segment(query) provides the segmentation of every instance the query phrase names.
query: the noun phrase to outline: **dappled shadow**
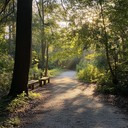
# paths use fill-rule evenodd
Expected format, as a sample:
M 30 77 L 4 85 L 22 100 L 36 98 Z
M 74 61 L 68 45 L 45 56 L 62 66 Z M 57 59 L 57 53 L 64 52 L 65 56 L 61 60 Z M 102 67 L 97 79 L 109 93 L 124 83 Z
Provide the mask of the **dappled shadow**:
M 42 92 L 42 93 L 46 94 L 43 91 L 45 91 L 50 94 L 48 98 L 42 103 L 44 104 L 39 104 L 34 108 L 30 111 L 33 111 L 33 114 L 29 115 L 30 116 L 24 118 L 24 125 L 20 127 L 29 128 L 35 127 L 38 128 L 124 128 L 128 127 L 128 122 L 123 119 L 124 115 L 117 113 L 117 109 L 111 106 L 105 104 L 99 101 L 99 99 L 92 96 L 93 91 L 92 90 L 88 85 L 85 87 L 81 86 L 81 82 L 80 84 L 74 77 L 68 77 L 62 76 L 64 77 L 59 76 L 61 77 L 57 77 L 57 79 L 53 79 L 51 83 L 53 83 L 42 87 Z

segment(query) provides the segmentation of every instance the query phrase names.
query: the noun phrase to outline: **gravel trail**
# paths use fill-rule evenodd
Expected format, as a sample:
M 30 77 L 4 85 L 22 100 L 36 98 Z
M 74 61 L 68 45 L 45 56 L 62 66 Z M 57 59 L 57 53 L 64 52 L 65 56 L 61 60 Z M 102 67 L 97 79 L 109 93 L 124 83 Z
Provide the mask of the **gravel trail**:
M 81 83 L 76 80 L 75 76 L 76 72 L 74 71 L 66 71 L 57 77 L 51 80 L 52 85 L 49 85 L 45 87 L 46 92 L 51 95 L 43 103 L 38 105 L 32 110 L 33 114 L 30 115 L 23 118 L 23 124 L 22 128 L 128 128 L 128 121 L 126 115 L 123 115 L 116 107 L 108 105 L 102 102 L 96 97 L 93 96 L 94 85 L 86 85 L 82 86 Z

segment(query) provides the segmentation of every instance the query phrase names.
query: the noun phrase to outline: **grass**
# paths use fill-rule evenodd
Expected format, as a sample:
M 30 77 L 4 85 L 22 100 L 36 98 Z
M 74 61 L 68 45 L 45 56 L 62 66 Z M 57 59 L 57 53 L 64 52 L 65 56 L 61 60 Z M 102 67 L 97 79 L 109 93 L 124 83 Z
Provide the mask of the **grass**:
M 29 92 L 29 100 L 32 99 L 30 100 L 39 99 L 41 98 L 41 94 L 39 93 L 37 93 Z
M 19 125 L 21 121 L 20 121 L 19 117 L 12 117 L 14 118 L 10 118 L 3 122 L 3 125 L 0 126 L 0 128 L 7 128 L 14 127 Z
M 20 110 L 20 109 L 24 111 L 25 109 L 23 108 L 27 108 L 26 106 L 28 106 L 28 109 L 29 109 L 29 105 L 30 101 L 37 99 L 40 99 L 41 98 L 41 94 L 37 93 L 29 92 L 29 97 L 26 97 L 24 92 L 20 95 L 19 95 L 14 99 L 9 98 L 5 98 L 0 100 L 0 128 L 7 128 L 14 127 L 20 125 L 21 122 L 19 117 L 18 116 L 18 110 Z

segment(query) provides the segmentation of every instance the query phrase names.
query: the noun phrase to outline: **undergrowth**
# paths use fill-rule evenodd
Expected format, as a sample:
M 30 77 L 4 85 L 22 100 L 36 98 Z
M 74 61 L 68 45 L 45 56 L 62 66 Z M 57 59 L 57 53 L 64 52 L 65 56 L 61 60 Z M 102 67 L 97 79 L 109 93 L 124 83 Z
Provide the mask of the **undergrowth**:
M 21 93 L 23 94 L 18 95 L 15 99 L 9 98 L 5 98 L 1 99 L 0 106 L 0 128 L 9 128 L 13 127 L 12 128 L 19 125 L 21 121 L 20 122 L 20 118 L 16 115 L 18 114 L 16 114 L 19 109 L 22 109 L 23 111 L 23 108 L 26 108 L 24 107 L 29 106 L 30 101 L 37 99 L 40 99 L 41 97 L 42 96 L 38 93 L 29 92 L 29 96 L 27 97 L 25 96 L 25 92 Z

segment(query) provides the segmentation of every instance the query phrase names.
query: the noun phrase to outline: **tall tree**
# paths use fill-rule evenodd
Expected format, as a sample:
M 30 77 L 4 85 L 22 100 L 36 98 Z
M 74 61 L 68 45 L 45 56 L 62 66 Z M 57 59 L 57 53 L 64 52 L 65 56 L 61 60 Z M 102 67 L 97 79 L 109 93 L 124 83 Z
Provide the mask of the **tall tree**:
M 45 36 L 44 37 L 45 33 L 44 23 L 45 25 L 44 20 L 45 20 L 44 17 L 44 3 L 47 1 L 41 0 L 38 2 L 36 0 L 36 4 L 37 6 L 40 19 L 41 30 L 40 28 L 41 32 L 40 31 L 41 36 L 41 47 L 42 61 L 41 67 L 44 71 L 45 57 L 45 53 L 46 47 Z
M 28 80 L 28 76 L 30 64 L 31 50 L 31 30 L 32 12 L 32 0 L 18 0 L 17 3 L 17 15 L 16 32 L 16 45 L 15 58 L 15 62 L 14 66 L 12 82 L 11 87 L 9 94 L 9 95 L 14 96 L 23 92 L 24 90 L 28 96 L 28 90 L 27 86 Z
M 107 27 L 106 27 L 104 13 L 102 0 L 99 1 L 100 5 L 100 10 L 101 8 L 100 12 L 101 10 L 100 14 L 101 12 L 101 16 L 103 27 L 103 34 L 105 47 L 106 55 L 107 60 L 110 72 L 111 72 L 113 83 L 116 84 L 118 83 L 118 81 L 116 77 L 116 73 L 115 75 L 111 65 L 109 53 L 109 43 L 107 31 Z

